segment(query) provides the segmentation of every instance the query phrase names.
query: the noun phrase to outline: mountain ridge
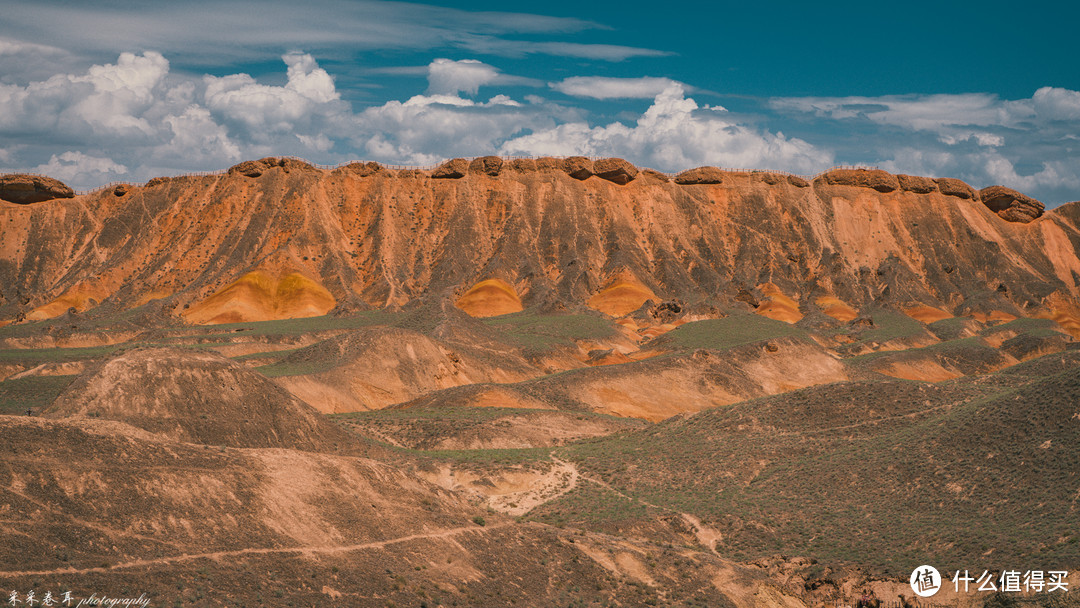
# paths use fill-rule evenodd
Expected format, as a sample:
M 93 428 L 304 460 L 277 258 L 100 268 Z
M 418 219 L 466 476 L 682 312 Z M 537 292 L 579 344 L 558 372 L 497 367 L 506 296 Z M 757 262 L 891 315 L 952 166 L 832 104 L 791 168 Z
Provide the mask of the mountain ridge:
M 510 160 L 486 157 L 425 171 L 388 169 L 373 163 L 353 163 L 329 171 L 286 157 L 243 162 L 221 175 L 157 178 L 145 184 L 25 205 L 1 203 L 0 323 L 39 320 L 106 307 L 129 309 L 148 304 L 197 324 L 286 318 L 401 305 L 438 298 L 457 300 L 485 281 L 498 281 L 511 302 L 493 301 L 494 311 L 536 306 L 549 310 L 593 308 L 618 317 L 650 300 L 741 307 L 796 310 L 791 319 L 830 310 L 819 301 L 836 301 L 857 312 L 874 303 L 903 308 L 931 307 L 950 315 L 968 314 L 1051 317 L 1073 330 L 1080 326 L 1080 215 L 1071 203 L 1043 213 L 1040 203 L 1004 187 L 995 189 L 997 212 L 981 202 L 979 192 L 957 180 L 895 176 L 880 170 L 840 169 L 807 181 L 772 172 L 733 172 L 710 168 L 692 169 L 674 178 L 620 161 L 605 169 L 616 181 L 594 175 L 595 163 L 585 157 Z M 606 311 L 604 290 L 617 289 L 612 298 L 631 298 Z M 1017 205 L 999 202 L 1010 195 Z

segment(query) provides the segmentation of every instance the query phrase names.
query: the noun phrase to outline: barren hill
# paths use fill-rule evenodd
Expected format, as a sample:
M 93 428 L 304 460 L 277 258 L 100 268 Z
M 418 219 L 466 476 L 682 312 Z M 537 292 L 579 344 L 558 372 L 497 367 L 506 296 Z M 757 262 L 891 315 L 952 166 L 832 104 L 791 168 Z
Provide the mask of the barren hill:
M 259 374 L 216 353 L 181 349 L 143 348 L 125 353 L 87 371 L 70 385 L 43 414 L 52 418 L 96 418 L 120 421 L 176 441 L 234 447 L 276 447 L 329 452 L 344 450 L 354 441 L 310 407 Z

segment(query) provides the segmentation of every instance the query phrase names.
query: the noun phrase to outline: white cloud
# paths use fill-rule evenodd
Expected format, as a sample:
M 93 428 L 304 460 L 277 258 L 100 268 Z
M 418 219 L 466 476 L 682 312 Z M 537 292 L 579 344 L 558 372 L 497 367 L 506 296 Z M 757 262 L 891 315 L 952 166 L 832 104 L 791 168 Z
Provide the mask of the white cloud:
M 478 102 L 453 95 L 417 95 L 403 102 L 393 101 L 365 110 L 356 116 L 354 123 L 355 133 L 353 144 L 371 157 L 395 163 L 412 164 L 429 164 L 454 156 L 468 156 L 494 153 L 499 143 L 526 129 L 545 129 L 553 127 L 555 122 L 551 115 L 555 108 L 548 106 L 524 106 L 503 95 L 494 96 L 486 102 Z
M 52 156 L 48 162 L 34 168 L 33 172 L 56 177 L 62 181 L 76 183 L 85 183 L 89 181 L 107 181 L 116 179 L 128 173 L 128 168 L 105 157 L 90 156 L 78 151 L 68 151 L 61 154 Z
M 618 122 L 603 126 L 591 127 L 583 122 L 568 123 L 513 139 L 503 144 L 500 149 L 504 154 L 599 155 L 623 156 L 634 162 L 662 169 L 679 170 L 701 165 L 733 167 L 782 169 L 800 173 L 813 173 L 826 168 L 832 161 L 831 154 L 799 139 L 785 137 L 782 133 L 759 131 L 738 122 L 731 114 L 720 108 L 701 109 L 693 99 L 685 97 L 683 88 L 677 83 L 673 83 L 654 98 L 654 103 L 631 127 Z
M 550 87 L 564 94 L 577 97 L 585 97 L 597 99 L 632 98 L 652 99 L 674 85 L 678 85 L 685 90 L 687 86 L 667 78 L 645 77 L 638 78 L 584 77 L 570 77 L 558 82 L 550 83 Z
M 287 82 L 283 87 L 261 84 L 247 74 L 234 74 L 221 77 L 205 76 L 205 103 L 208 108 L 231 122 L 241 124 L 252 131 L 260 139 L 265 140 L 266 132 L 281 132 L 293 130 L 299 122 L 309 122 L 313 117 L 338 113 L 343 107 L 335 103 L 340 97 L 329 74 L 318 66 L 310 55 L 288 54 L 282 57 L 288 67 Z
M 470 59 L 455 61 L 443 58 L 437 58 L 428 67 L 429 93 L 437 95 L 452 95 L 463 92 L 474 96 L 478 91 L 479 87 L 493 82 L 499 77 L 499 72 L 493 67 L 479 61 Z
M 359 50 L 430 49 L 463 49 L 478 53 L 511 56 L 539 54 L 619 61 L 632 57 L 666 55 L 662 51 L 627 46 L 563 42 L 535 38 L 561 36 L 603 27 L 581 19 L 496 11 L 475 11 L 405 2 L 311 0 L 302 4 L 285 0 L 264 0 L 256 5 L 246 0 L 224 0 L 181 3 L 77 3 L 37 0 L 6 12 L 0 23 L 0 36 L 20 40 L 63 40 L 67 50 L 84 56 L 109 57 L 133 48 L 151 48 L 201 64 L 227 65 L 235 61 L 257 61 L 271 58 L 290 48 L 317 49 L 321 54 L 344 58 Z M 530 40 L 513 39 L 524 33 Z
M 1038 115 L 1048 120 L 1080 120 L 1080 92 L 1061 88 L 1049 87 L 1042 87 L 1035 92 L 1032 99 L 1033 105 Z

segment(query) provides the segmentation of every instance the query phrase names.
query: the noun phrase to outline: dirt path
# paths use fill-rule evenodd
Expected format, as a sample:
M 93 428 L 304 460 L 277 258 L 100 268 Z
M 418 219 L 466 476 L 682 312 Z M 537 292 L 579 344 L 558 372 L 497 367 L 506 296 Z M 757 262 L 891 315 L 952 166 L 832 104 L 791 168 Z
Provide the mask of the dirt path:
M 251 548 L 194 554 L 184 554 L 152 559 L 133 560 L 106 567 L 98 567 L 78 569 L 72 567 L 48 570 L 0 572 L 0 578 L 9 578 L 25 576 L 49 576 L 106 572 L 121 569 L 166 565 L 202 559 L 219 560 L 232 557 L 242 557 L 248 555 L 289 554 L 306 555 L 342 553 L 361 550 L 378 549 L 391 545 L 409 542 L 416 540 L 444 538 L 469 533 L 485 534 L 493 530 L 508 526 L 511 522 L 502 522 L 481 527 L 473 525 L 447 529 L 434 532 L 416 534 L 379 541 L 349 545 L 313 546 L 282 548 Z
M 696 538 L 701 545 L 709 549 L 712 553 L 717 554 L 716 545 L 724 538 L 720 532 L 706 525 L 693 515 L 663 506 L 654 504 L 633 496 L 628 495 L 615 488 L 603 480 L 592 477 L 580 471 L 573 463 L 569 463 L 552 454 L 551 459 L 562 466 L 571 468 L 575 473 L 575 478 L 584 481 L 590 482 L 616 494 L 621 497 L 651 508 L 664 511 L 678 515 L 693 531 Z

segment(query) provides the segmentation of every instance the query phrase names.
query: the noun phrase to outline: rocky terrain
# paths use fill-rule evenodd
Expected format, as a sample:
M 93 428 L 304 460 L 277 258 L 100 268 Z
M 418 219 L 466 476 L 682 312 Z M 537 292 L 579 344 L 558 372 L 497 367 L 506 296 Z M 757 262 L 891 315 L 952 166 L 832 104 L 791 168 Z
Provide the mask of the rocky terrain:
M 0 588 L 150 593 L 156 605 L 561 606 L 655 605 L 814 608 L 872 589 L 886 600 L 910 593 L 906 575 L 921 562 L 956 568 L 1080 566 L 1075 533 L 1080 345 L 1080 202 L 1052 208 L 1003 185 L 977 189 L 959 180 L 892 174 L 875 169 L 837 169 L 812 177 L 700 167 L 670 176 L 614 158 L 454 159 L 430 170 L 394 169 L 363 162 L 325 170 L 289 157 L 246 161 L 216 175 L 159 178 L 78 195 L 51 177 L 0 176 Z M 971 593 L 940 600 L 974 607 L 988 598 Z

